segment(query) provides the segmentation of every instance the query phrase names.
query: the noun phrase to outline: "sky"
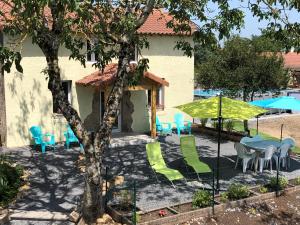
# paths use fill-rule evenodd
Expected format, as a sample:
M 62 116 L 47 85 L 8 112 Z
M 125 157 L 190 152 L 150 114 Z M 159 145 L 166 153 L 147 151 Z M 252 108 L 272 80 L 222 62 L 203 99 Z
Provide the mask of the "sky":
M 256 17 L 253 17 L 252 13 L 250 11 L 246 11 L 245 14 L 245 23 L 244 27 L 239 34 L 243 37 L 251 37 L 251 35 L 259 35 L 261 34 L 260 29 L 261 29 L 267 26 L 268 22 L 269 21 L 260 21 L 260 23 Z M 299 22 L 299 13 L 295 12 L 289 12 L 289 18 L 294 22 L 298 20 Z M 239 32 L 235 32 L 233 33 L 237 33 Z M 298 15 L 298 19 L 297 17 Z
M 269 21 L 261 21 L 259 22 L 257 18 L 253 17 L 252 13 L 248 10 L 245 10 L 245 24 L 243 29 L 241 29 L 240 36 L 245 37 L 251 37 L 251 35 L 259 35 L 261 34 L 260 29 L 261 29 L 267 26 L 268 22 Z M 290 11 L 292 12 L 290 12 L 288 13 L 290 20 L 294 22 L 298 20 L 299 23 L 299 17 L 300 17 L 299 13 Z M 234 33 L 238 33 L 236 30 Z
M 266 27 L 269 22 L 270 21 L 258 21 L 258 18 L 254 17 L 251 12 L 248 8 L 247 1 L 235 0 L 229 0 L 229 3 L 232 8 L 238 8 L 244 11 L 245 15 L 244 22 L 244 26 L 241 30 L 240 32 L 236 31 L 233 31 L 234 34 L 238 34 L 243 37 L 249 37 L 249 38 L 253 35 L 260 35 L 261 31 L 260 30 Z M 300 16 L 299 12 L 293 11 L 288 11 L 287 13 L 291 22 L 296 22 L 294 21 L 300 22 Z M 217 8 L 215 3 L 209 2 L 208 7 L 211 11 L 212 15 L 216 15 L 218 12 Z

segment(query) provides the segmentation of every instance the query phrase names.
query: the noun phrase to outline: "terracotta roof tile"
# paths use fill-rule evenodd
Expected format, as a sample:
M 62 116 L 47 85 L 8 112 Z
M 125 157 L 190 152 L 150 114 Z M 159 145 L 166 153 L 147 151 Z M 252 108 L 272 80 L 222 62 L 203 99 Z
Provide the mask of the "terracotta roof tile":
M 155 9 L 151 13 L 146 21 L 140 29 L 138 29 L 138 33 L 141 34 L 146 34 L 151 35 L 155 34 L 162 35 L 177 35 L 173 30 L 172 28 L 167 28 L 167 23 L 172 20 L 173 17 L 166 12 L 161 11 L 163 10 Z M 8 17 L 10 12 L 11 8 L 11 7 L 2 1 L 0 0 L 0 8 L 1 12 L 5 12 Z M 48 19 L 51 26 L 51 16 L 48 8 L 45 9 L 45 14 L 48 18 Z M 0 16 L 0 30 L 2 30 L 4 25 L 4 18 Z M 190 22 L 191 30 L 193 34 L 196 29 L 196 25 L 192 22 Z M 72 12 L 69 16 L 74 17 L 74 15 Z M 189 34 L 184 34 L 187 35 L 191 35 Z
M 105 67 L 103 74 L 101 71 L 97 71 L 77 81 L 76 80 L 76 84 L 86 86 L 95 86 L 104 87 L 108 85 L 112 84 L 116 77 L 117 69 L 117 64 L 110 64 Z M 143 77 L 149 79 L 160 85 L 167 86 L 169 86 L 169 83 L 165 80 L 149 72 L 145 72 Z
M 170 35 L 177 35 L 173 30 L 172 28 L 167 28 L 167 23 L 173 19 L 173 17 L 169 14 L 166 12 L 161 11 L 163 10 L 154 9 L 146 21 L 140 29 L 138 29 L 138 33 L 143 34 L 151 34 Z M 193 34 L 196 30 L 196 25 L 192 22 L 190 22 L 191 30 Z
M 4 13 L 8 18 L 9 16 L 9 14 L 11 10 L 11 7 L 2 1 L 0 1 L 0 9 L 2 13 Z M 4 19 L 1 15 L 0 18 L 0 31 L 2 30 L 5 24 L 4 23 Z
M 293 69 L 300 69 L 300 54 L 298 54 L 295 52 L 290 52 L 288 53 L 283 55 L 284 63 L 286 68 Z

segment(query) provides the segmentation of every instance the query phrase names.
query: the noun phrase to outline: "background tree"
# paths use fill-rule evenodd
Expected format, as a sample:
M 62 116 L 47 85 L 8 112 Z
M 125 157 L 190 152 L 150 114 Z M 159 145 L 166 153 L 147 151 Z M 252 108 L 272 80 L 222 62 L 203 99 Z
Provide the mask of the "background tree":
M 139 53 L 141 48 L 149 46 L 147 40 L 139 36 L 137 31 L 144 23 L 155 7 L 163 7 L 173 16 L 173 20 L 166 25 L 179 34 L 192 34 L 190 19 L 196 18 L 199 22 L 198 31 L 193 35 L 201 47 L 210 44 L 215 40 L 214 34 L 218 33 L 220 38 L 229 36 L 230 30 L 234 28 L 240 28 L 243 18 L 243 14 L 239 9 L 230 7 L 227 1 L 221 0 L 208 1 L 204 0 L 195 1 L 191 0 L 184 1 L 180 0 L 149 0 L 125 1 L 97 0 L 93 1 L 65 0 L 34 0 L 30 1 L 24 0 L 2 0 L 5 6 L 1 8 L 0 15 L 5 24 L 4 32 L 15 39 L 15 45 L 8 53 L 4 47 L 0 47 L 2 61 L 9 59 L 10 55 L 19 56 L 20 47 L 26 38 L 30 38 L 33 44 L 37 45 L 42 51 L 47 62 L 47 77 L 48 87 L 53 97 L 53 103 L 61 112 L 78 138 L 84 146 L 86 162 L 85 187 L 82 210 L 85 221 L 90 224 L 103 212 L 102 191 L 102 168 L 103 152 L 108 146 L 111 134 L 112 126 L 119 112 L 118 110 L 122 95 L 125 87 L 138 81 L 139 74 L 147 68 L 147 60 L 140 60 L 135 75 L 131 74 L 130 61 L 137 47 Z M 58 53 L 60 48 L 64 47 L 70 50 L 70 59 L 79 60 L 84 66 L 86 52 L 82 51 L 86 39 L 92 40 L 97 38 L 97 42 L 90 51 L 98 55 L 98 59 L 95 66 L 101 70 L 114 59 L 118 59 L 118 68 L 116 77 L 106 104 L 104 115 L 98 130 L 93 134 L 86 130 L 77 112 L 67 101 L 62 88 Z M 180 49 L 187 55 L 191 57 L 194 47 L 181 36 L 181 40 L 176 43 L 175 48 Z M 218 14 L 211 16 L 208 9 L 212 1 Z
M 256 52 L 281 52 L 285 51 L 285 45 L 283 41 L 277 40 L 269 36 L 267 30 L 262 30 L 262 34 L 258 36 L 254 35 L 251 38 L 253 47 L 254 47 Z
M 196 81 L 202 88 L 222 89 L 226 95 L 233 97 L 241 97 L 244 101 L 253 100 L 255 92 L 263 93 L 269 91 L 273 91 L 278 90 L 287 86 L 289 79 L 289 77 L 283 66 L 283 59 L 276 54 L 278 53 L 262 53 L 261 51 L 265 46 L 261 46 L 258 44 L 266 42 L 259 42 L 244 38 L 236 36 L 225 42 L 224 48 L 216 50 L 213 55 L 212 53 L 206 62 L 199 65 L 196 75 Z M 245 123 L 245 130 L 248 130 L 247 123 Z

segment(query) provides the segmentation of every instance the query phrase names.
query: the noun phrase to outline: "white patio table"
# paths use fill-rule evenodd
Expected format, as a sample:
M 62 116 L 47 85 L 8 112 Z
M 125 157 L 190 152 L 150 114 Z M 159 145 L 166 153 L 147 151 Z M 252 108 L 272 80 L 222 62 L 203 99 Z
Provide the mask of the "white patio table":
M 274 147 L 279 148 L 281 146 L 281 142 L 273 140 L 259 140 L 261 141 L 256 141 L 246 142 L 242 143 L 242 144 L 251 149 L 255 150 L 256 155 L 255 162 L 255 169 L 254 167 L 255 172 L 257 171 L 258 163 L 259 156 L 271 145 L 276 146 Z

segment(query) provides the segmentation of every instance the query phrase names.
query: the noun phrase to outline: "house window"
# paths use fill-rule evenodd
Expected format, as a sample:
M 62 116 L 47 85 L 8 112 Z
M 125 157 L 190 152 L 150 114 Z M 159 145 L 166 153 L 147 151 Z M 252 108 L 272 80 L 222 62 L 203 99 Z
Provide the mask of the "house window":
M 94 47 L 94 43 L 95 45 L 96 41 L 91 41 L 87 40 L 87 62 L 96 62 L 98 59 L 98 55 L 96 55 L 93 51 Z
M 163 110 L 164 108 L 164 88 L 162 87 L 158 88 L 157 87 L 156 104 L 157 109 L 159 109 Z M 148 99 L 148 106 L 150 109 L 151 105 L 151 92 L 153 91 L 149 90 L 147 91 Z
M 66 97 L 69 103 L 71 104 L 72 97 L 71 95 L 72 81 L 70 80 L 65 80 L 60 82 L 62 82 L 62 87 Z M 60 109 L 53 104 L 53 113 L 56 113 L 61 114 L 61 113 Z

